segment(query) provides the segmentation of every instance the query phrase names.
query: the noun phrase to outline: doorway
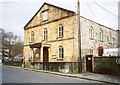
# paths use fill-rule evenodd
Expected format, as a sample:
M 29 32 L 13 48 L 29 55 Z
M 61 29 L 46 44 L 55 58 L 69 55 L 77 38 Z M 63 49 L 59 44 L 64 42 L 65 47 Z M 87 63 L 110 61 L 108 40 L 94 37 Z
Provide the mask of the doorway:
M 48 49 L 50 48 L 47 47 L 43 47 L 43 69 L 48 70 L 48 66 L 49 58 L 49 53 Z
M 89 72 L 93 72 L 92 60 L 92 56 L 94 55 L 86 55 L 86 71 Z

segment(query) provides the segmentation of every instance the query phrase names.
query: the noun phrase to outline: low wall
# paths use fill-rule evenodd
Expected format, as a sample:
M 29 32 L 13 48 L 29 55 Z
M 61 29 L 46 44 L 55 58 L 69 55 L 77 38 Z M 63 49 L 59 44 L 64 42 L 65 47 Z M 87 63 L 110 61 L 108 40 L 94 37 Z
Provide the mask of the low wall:
M 120 76 L 120 64 L 116 64 L 116 59 L 119 58 L 120 58 L 120 57 L 94 57 L 94 71 L 95 73 L 104 74 L 112 75 L 116 76 Z
M 24 62 L 2 62 L 3 65 L 7 65 L 14 66 L 22 67 L 23 63 Z
M 52 71 L 58 72 L 69 73 L 78 73 L 78 62 L 73 62 L 75 63 L 71 62 L 51 62 L 47 63 L 37 62 L 33 62 L 35 63 L 31 63 L 31 68 L 39 69 L 43 70 L 41 69 Z

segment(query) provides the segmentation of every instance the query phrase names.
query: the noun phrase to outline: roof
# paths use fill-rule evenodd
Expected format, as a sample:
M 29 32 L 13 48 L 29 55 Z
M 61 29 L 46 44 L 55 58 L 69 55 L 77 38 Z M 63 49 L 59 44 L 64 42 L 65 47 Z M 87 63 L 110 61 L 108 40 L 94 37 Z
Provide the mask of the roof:
M 89 21 L 97 24 L 106 28 L 114 31 L 119 31 L 117 30 L 116 30 L 104 25 L 92 20 L 82 16 L 79 16 Z
M 61 7 L 51 4 L 45 2 L 35 14 L 24 27 L 25 30 L 25 28 L 34 18 L 39 12 L 45 4 L 46 5 L 47 5 L 55 7 L 66 11 L 71 12 L 77 14 L 75 12 Z M 115 31 L 119 31 L 120 30 L 115 30 L 111 28 L 99 23 L 89 19 L 82 16 L 79 16 L 90 21 L 99 25 L 107 28 L 108 29 Z
M 50 4 L 45 2 L 35 14 L 30 20 L 24 27 L 25 28 L 34 18 L 39 12 L 45 4 L 46 5 L 52 6 L 56 8 L 57 8 L 70 12 L 74 13 L 76 12 L 66 9 L 65 9 L 61 7 Z

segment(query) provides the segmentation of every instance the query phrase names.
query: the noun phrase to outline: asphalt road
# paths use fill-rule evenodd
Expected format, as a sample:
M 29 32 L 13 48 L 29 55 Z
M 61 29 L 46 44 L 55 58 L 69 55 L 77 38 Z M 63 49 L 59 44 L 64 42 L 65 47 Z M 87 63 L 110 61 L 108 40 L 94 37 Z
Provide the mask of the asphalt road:
M 4 66 L 2 68 L 2 83 L 100 83 L 100 82 L 88 80 L 74 78 L 63 76 L 51 74 L 39 72 L 30 71 L 21 69 L 12 68 Z

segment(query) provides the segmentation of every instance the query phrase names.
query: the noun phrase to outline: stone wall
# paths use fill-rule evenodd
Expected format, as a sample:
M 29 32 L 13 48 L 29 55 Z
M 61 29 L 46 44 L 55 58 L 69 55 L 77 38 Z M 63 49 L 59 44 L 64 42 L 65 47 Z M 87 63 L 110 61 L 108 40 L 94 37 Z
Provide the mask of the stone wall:
M 120 71 L 119 73 L 120 69 L 120 64 L 116 64 L 116 59 L 119 58 L 120 58 L 120 57 L 94 57 L 94 66 L 95 64 L 94 71 L 95 73 L 106 74 L 118 76 L 120 75 Z
M 31 19 L 25 27 L 24 34 L 24 52 L 25 62 L 29 64 L 30 51 L 31 49 L 29 45 L 37 43 L 41 44 L 40 50 L 41 55 L 43 55 L 41 50 L 44 50 L 42 48 L 46 45 L 50 45 L 48 46 L 49 54 L 49 62 L 75 62 L 76 60 L 76 58 L 74 48 L 74 39 L 75 19 L 74 12 L 71 12 L 67 10 L 60 8 L 55 7 L 47 4 L 46 4 L 39 10 L 38 10 L 37 14 Z M 58 49 L 60 45 L 63 46 L 64 50 L 64 59 L 58 59 Z M 63 26 L 64 32 L 63 37 L 58 37 L 58 28 L 61 23 Z M 42 21 L 42 14 L 44 10 L 48 11 L 48 20 L 46 21 Z M 48 38 L 47 40 L 43 40 L 43 32 L 44 28 L 47 28 L 48 32 Z M 34 42 L 32 44 L 30 41 L 30 35 L 31 31 L 33 31 L 35 36 L 34 38 Z M 40 56 L 40 61 L 38 62 L 43 62 L 43 56 Z M 35 60 L 34 62 L 36 62 Z
M 33 28 L 33 27 L 42 25 L 53 22 L 57 20 L 59 20 L 66 17 L 73 16 L 75 13 L 71 11 L 57 7 L 53 5 L 47 4 L 43 4 L 43 5 L 31 19 L 27 24 L 26 23 L 25 29 Z M 43 12 L 46 11 L 48 12 L 48 20 L 44 21 L 43 20 Z
M 101 46 L 104 48 L 102 49 L 115 48 L 118 46 L 118 36 L 117 31 L 105 26 L 98 23 L 90 20 L 86 18 L 82 17 L 81 18 L 80 22 L 81 20 L 80 24 L 81 23 L 80 27 L 81 25 L 81 54 L 83 62 L 83 72 L 87 71 L 86 70 L 86 55 L 92 55 L 94 56 L 92 57 L 98 56 L 98 47 Z M 100 41 L 99 37 L 101 36 L 99 34 L 100 30 L 104 31 L 103 32 L 103 41 Z M 93 33 L 93 39 L 90 38 L 90 30 L 91 26 L 94 32 Z M 109 34 L 111 34 L 112 38 L 111 41 L 108 41 Z M 93 53 L 92 54 L 90 53 L 90 49 L 93 49 Z M 114 37 L 114 41 L 113 39 Z M 94 68 L 94 65 L 93 66 Z
M 67 73 L 78 73 L 78 62 L 73 62 L 75 63 L 71 62 L 51 62 L 42 64 L 44 63 L 42 62 L 35 62 L 30 65 L 32 65 L 31 68 L 39 69 L 43 70 L 42 69 L 50 71 L 58 72 Z
M 82 47 L 82 56 L 87 55 L 91 55 L 90 53 L 90 49 L 92 48 L 94 49 L 93 56 L 98 56 L 98 48 L 100 45 L 103 46 L 104 49 L 112 48 L 116 48 L 117 47 L 118 39 L 117 31 L 110 28 L 102 25 L 98 23 L 92 21 L 83 17 L 81 17 L 81 41 L 82 45 L 81 43 Z M 94 32 L 93 36 L 94 35 L 93 39 L 90 39 L 90 30 L 88 30 L 92 27 L 94 31 Z M 101 36 L 99 34 L 100 30 L 104 31 L 103 32 L 103 41 L 100 41 L 99 37 Z M 111 39 L 112 37 L 111 41 L 108 41 L 109 34 L 111 34 Z M 114 41 L 113 39 L 114 37 Z
M 25 62 L 29 64 L 30 64 L 29 60 L 30 54 L 30 49 L 29 45 L 33 44 L 38 43 L 41 45 L 40 50 L 41 55 L 40 62 L 43 62 L 42 57 L 43 59 L 43 52 L 41 51 L 45 45 L 49 45 L 49 62 L 77 62 L 78 60 L 78 38 L 77 40 L 78 32 L 76 15 L 74 12 L 64 9 L 48 4 L 44 4 L 32 18 L 27 24 L 24 28 L 24 52 Z M 83 17 L 82 16 L 80 20 L 81 34 L 81 53 L 83 65 L 83 71 L 87 70 L 86 69 L 86 55 L 89 55 L 98 56 L 98 48 L 99 46 L 103 46 L 104 49 L 109 48 L 114 48 L 118 47 L 118 37 L 117 31 L 110 28 L 102 25 L 100 24 Z M 64 59 L 60 60 L 58 58 L 58 48 L 61 44 L 62 45 L 64 49 Z M 64 36 L 60 38 L 59 36 L 58 38 L 58 28 L 59 24 L 62 24 L 64 28 Z M 43 32 L 44 28 L 47 28 L 48 32 L 48 38 L 47 40 L 43 40 Z M 33 43 L 30 43 L 30 34 L 32 30 L 35 34 L 34 41 Z M 44 21 L 43 20 L 43 12 L 46 11 L 48 12 L 48 20 Z M 90 30 L 88 30 L 92 27 L 94 30 L 93 36 L 94 35 L 93 39 L 90 39 Z M 103 41 L 100 41 L 99 37 L 99 33 L 101 29 L 103 32 Z M 111 43 L 110 41 L 108 42 L 109 33 L 111 36 Z M 91 55 L 90 50 L 91 49 L 93 49 L 93 53 Z

